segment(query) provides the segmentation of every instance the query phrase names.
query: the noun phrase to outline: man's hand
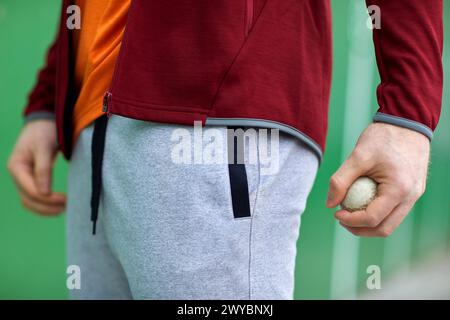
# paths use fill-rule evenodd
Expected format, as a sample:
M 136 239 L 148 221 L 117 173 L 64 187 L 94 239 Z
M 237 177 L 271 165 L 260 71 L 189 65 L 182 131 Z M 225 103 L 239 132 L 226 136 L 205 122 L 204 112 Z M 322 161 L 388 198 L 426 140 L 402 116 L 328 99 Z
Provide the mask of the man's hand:
M 369 237 L 387 237 L 396 229 L 425 190 L 430 150 L 429 140 L 423 135 L 411 130 L 383 123 L 373 123 L 361 135 L 353 151 L 349 157 L 331 178 L 327 203 L 327 207 L 334 207 L 341 203 L 353 182 L 360 176 L 369 176 L 378 183 L 378 195 L 364 211 L 351 212 L 340 210 L 336 212 L 335 217 L 341 224 L 354 235 Z
M 17 186 L 23 205 L 28 209 L 37 213 L 48 216 L 56 215 L 62 212 L 65 207 L 66 199 L 64 194 L 52 192 L 51 188 L 52 182 L 52 173 L 54 161 L 57 153 L 57 144 L 56 129 L 54 121 L 46 120 L 36 120 L 27 124 L 24 128 L 8 161 L 8 168 Z

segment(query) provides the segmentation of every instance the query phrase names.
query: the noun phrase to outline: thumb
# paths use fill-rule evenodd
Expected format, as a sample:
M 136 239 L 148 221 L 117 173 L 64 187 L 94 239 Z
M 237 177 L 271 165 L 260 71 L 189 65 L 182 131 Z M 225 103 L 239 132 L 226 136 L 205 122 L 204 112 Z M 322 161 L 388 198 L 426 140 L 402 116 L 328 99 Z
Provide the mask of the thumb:
M 330 180 L 328 195 L 326 203 L 326 207 L 332 208 L 336 206 L 342 202 L 348 190 L 353 183 L 356 179 L 364 174 L 366 170 L 362 167 L 361 163 L 359 163 L 355 160 L 353 156 L 350 156 L 333 175 Z
M 52 173 L 53 162 L 54 156 L 52 152 L 48 149 L 42 148 L 35 153 L 35 159 L 34 174 L 36 185 L 39 191 L 43 194 L 47 195 L 51 193 Z

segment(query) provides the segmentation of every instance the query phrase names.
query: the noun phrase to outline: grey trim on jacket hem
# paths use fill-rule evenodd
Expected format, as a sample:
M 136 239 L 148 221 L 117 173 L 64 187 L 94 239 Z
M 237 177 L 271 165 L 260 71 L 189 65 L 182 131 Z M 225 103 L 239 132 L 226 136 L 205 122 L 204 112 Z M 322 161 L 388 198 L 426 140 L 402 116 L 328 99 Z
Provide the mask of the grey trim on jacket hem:
M 302 132 L 295 128 L 291 126 L 278 122 L 270 120 L 261 119 L 239 118 L 207 118 L 205 124 L 212 126 L 233 126 L 254 127 L 276 129 L 291 135 L 299 139 L 314 152 L 317 157 L 320 164 L 322 162 L 323 154 L 321 149 L 319 145 L 311 138 Z
M 423 134 L 431 141 L 433 137 L 433 131 L 427 126 L 421 123 L 415 121 L 400 117 L 379 112 L 374 115 L 373 122 L 381 122 L 386 123 L 413 130 Z
M 55 114 L 51 112 L 45 111 L 37 111 L 29 114 L 24 117 L 24 122 L 25 124 L 35 120 L 55 120 Z

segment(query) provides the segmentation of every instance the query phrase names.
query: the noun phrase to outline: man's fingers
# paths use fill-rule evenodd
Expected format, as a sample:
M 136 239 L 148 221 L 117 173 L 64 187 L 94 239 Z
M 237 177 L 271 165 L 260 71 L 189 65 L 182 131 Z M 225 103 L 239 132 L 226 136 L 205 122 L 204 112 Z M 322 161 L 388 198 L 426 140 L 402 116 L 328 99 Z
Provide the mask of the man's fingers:
M 365 169 L 362 163 L 360 163 L 351 155 L 342 165 L 335 174 L 331 177 L 330 182 L 328 195 L 326 205 L 327 207 L 332 208 L 336 206 L 341 203 L 345 196 L 348 190 L 354 181 L 359 177 L 365 174 Z
M 381 224 L 391 213 L 397 207 L 402 200 L 394 196 L 395 193 L 390 190 L 391 187 L 381 184 L 378 187 L 378 195 L 368 206 L 365 210 L 353 212 L 349 212 L 345 210 L 336 211 L 335 218 L 337 219 L 343 224 L 350 227 L 365 227 L 374 228 Z
M 24 205 L 31 210 L 43 214 L 51 215 L 56 214 L 64 210 L 66 202 L 66 198 L 64 194 L 52 192 L 51 183 L 53 164 L 57 151 L 57 141 L 56 126 L 54 121 L 41 121 L 37 120 L 29 123 L 24 127 L 8 162 L 8 168 L 18 189 L 21 194 L 21 198 Z
M 407 204 L 401 204 L 395 208 L 393 212 L 380 224 L 376 228 L 362 227 L 353 227 L 347 226 L 341 223 L 341 225 L 354 235 L 364 237 L 387 237 L 391 235 L 394 231 L 401 223 L 406 216 L 412 208 L 414 204 L 409 203 Z
M 42 150 L 37 152 L 35 156 L 34 173 L 35 182 L 39 192 L 45 195 L 51 194 L 51 183 L 53 160 L 53 154 L 46 150 Z
M 39 196 L 35 185 L 32 166 L 34 165 L 30 162 L 26 161 L 15 160 L 10 166 L 11 174 L 19 190 L 30 197 L 34 197 Z
M 66 199 L 63 194 L 53 193 L 49 195 L 44 195 L 39 192 L 37 188 L 35 183 L 32 165 L 24 161 L 18 161 L 11 165 L 10 170 L 14 180 L 19 190 L 29 198 L 36 202 L 52 205 L 65 205 Z
M 47 204 L 40 202 L 38 202 L 21 193 L 21 198 L 23 206 L 33 212 L 39 213 L 39 214 L 47 216 L 54 216 L 59 214 L 64 211 L 66 205 L 62 204 Z

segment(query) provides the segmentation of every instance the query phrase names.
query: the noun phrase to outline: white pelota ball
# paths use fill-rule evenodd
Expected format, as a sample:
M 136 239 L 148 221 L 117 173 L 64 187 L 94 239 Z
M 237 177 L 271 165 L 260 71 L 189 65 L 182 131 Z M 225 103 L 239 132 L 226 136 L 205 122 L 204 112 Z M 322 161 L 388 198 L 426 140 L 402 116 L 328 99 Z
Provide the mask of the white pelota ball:
M 377 183 L 372 179 L 368 177 L 364 176 L 357 179 L 352 185 L 349 189 L 344 200 L 343 200 L 341 204 L 342 208 L 346 210 L 351 212 L 366 209 L 369 203 L 376 197 L 377 193 Z

